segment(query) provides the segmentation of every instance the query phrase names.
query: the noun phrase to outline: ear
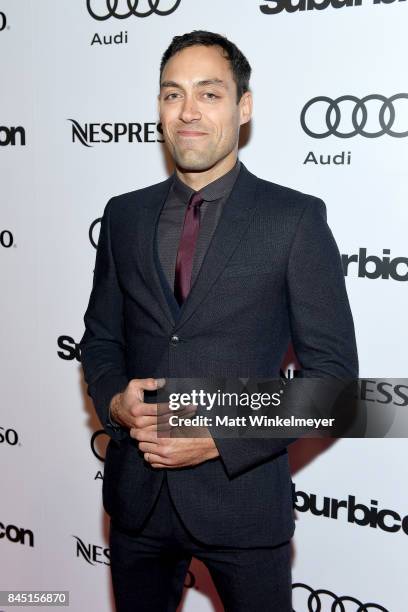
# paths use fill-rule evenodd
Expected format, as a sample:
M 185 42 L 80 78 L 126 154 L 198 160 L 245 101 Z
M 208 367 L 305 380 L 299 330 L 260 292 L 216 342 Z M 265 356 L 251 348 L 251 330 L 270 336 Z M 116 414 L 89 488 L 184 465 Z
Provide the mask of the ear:
M 253 100 L 252 93 L 248 91 L 243 94 L 239 102 L 240 121 L 240 125 L 242 125 L 249 122 L 252 116 L 253 104 Z

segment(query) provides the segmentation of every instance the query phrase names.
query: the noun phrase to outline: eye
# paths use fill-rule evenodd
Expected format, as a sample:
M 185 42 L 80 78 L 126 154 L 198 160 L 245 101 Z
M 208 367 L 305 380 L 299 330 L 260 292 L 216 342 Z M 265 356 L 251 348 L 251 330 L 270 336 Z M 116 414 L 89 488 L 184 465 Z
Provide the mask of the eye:
M 203 96 L 207 96 L 207 98 L 212 100 L 217 99 L 221 96 L 219 96 L 211 92 L 207 92 L 203 94 L 205 95 Z
M 171 100 L 176 98 L 179 94 L 174 92 L 172 93 L 170 93 L 164 96 L 164 100 Z

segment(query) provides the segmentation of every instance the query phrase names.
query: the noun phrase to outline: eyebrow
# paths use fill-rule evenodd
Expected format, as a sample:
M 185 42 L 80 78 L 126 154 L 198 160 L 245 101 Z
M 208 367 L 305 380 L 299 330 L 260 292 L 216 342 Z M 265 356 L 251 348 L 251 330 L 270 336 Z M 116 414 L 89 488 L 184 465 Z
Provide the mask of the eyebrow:
M 199 81 L 193 85 L 197 87 L 212 85 L 217 85 L 226 88 L 228 88 L 223 80 L 216 78 L 211 79 L 207 79 Z M 164 81 L 160 84 L 160 88 L 174 87 L 182 89 L 181 85 L 174 81 Z

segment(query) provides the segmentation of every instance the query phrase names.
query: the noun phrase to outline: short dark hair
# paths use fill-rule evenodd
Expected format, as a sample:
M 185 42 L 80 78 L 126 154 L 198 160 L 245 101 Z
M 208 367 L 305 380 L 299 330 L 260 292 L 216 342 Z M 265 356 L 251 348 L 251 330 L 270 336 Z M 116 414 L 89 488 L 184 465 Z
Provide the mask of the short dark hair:
M 237 104 L 244 93 L 249 90 L 249 82 L 251 74 L 251 67 L 248 61 L 244 55 L 236 45 L 225 37 L 219 34 L 202 30 L 195 30 L 179 36 L 175 36 L 169 46 L 164 53 L 161 60 L 160 69 L 160 82 L 165 65 L 169 59 L 178 52 L 186 48 L 197 45 L 212 46 L 220 46 L 224 52 L 224 56 L 229 61 L 235 83 L 237 87 Z

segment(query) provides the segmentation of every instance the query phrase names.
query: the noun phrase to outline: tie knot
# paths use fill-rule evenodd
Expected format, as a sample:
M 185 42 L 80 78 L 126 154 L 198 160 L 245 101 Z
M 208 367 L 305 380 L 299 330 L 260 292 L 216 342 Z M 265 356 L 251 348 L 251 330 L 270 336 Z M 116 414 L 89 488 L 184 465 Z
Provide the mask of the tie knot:
M 191 197 L 188 206 L 190 209 L 191 207 L 196 208 L 200 206 L 204 200 L 199 192 L 195 192 Z

